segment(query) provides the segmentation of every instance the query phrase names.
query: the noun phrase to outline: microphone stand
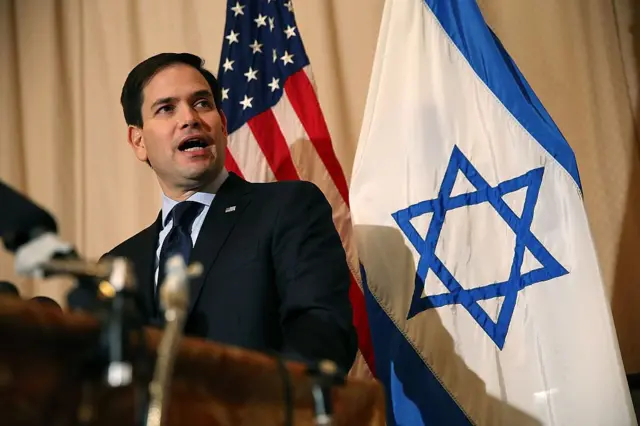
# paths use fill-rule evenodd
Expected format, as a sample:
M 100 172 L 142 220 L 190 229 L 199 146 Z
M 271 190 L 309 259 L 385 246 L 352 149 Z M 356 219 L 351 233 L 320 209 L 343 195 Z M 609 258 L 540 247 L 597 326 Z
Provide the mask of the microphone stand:
M 314 402 L 315 426 L 331 426 L 334 424 L 331 392 L 334 387 L 345 384 L 345 375 L 340 371 L 334 362 L 328 360 L 324 360 L 317 363 L 308 364 L 307 369 L 307 373 L 313 380 L 311 392 Z
M 165 319 L 165 330 L 158 347 L 154 375 L 149 387 L 150 402 L 144 426 L 162 426 L 164 421 L 170 393 L 171 378 L 180 341 L 183 335 L 184 324 L 186 320 L 189 302 L 189 278 L 201 274 L 203 265 L 195 264 L 187 267 L 181 255 L 176 255 L 168 259 L 166 266 L 166 277 L 160 287 L 160 303 Z
M 123 258 L 115 258 L 111 265 L 111 273 L 108 281 L 114 291 L 111 300 L 110 309 L 104 318 L 101 336 L 101 351 L 106 357 L 106 370 L 104 377 L 111 388 L 123 387 L 133 384 L 134 372 L 143 379 L 135 389 L 137 402 L 136 407 L 136 423 L 143 426 L 149 396 L 145 385 L 151 376 L 149 367 L 152 363 L 145 342 L 144 323 L 136 302 L 136 288 L 130 263 Z M 109 288 L 104 280 L 100 285 L 99 292 L 109 295 Z M 133 336 L 137 337 L 137 352 L 135 356 L 130 345 Z M 101 371 L 105 371 L 104 365 Z

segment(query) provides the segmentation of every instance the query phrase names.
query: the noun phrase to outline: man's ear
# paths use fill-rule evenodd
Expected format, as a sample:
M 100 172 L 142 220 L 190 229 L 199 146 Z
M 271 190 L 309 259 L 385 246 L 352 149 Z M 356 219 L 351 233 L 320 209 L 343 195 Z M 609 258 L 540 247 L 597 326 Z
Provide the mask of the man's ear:
M 130 125 L 128 127 L 128 142 L 134 151 L 135 154 L 139 161 L 147 162 L 148 160 L 145 142 L 141 127 Z

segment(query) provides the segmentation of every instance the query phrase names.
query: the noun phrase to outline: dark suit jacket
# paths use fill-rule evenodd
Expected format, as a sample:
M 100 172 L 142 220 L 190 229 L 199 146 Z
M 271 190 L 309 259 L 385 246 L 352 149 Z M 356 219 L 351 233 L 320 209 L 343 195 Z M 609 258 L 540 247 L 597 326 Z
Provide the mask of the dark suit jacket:
M 345 253 L 332 219 L 331 207 L 320 190 L 313 183 L 298 181 L 257 184 L 247 182 L 230 172 L 228 177 L 217 193 L 207 214 L 191 255 L 190 262 L 200 262 L 204 267 L 202 275 L 191 282 L 189 314 L 184 333 L 228 344 L 263 351 L 275 351 L 285 355 L 311 360 L 330 359 L 346 370 L 350 368 L 358 347 L 352 322 L 352 310 L 348 296 L 350 276 Z M 104 256 L 123 256 L 134 262 L 143 313 L 151 325 L 158 316 L 155 300 L 154 282 L 155 254 L 161 223 L 161 213 L 152 225 L 113 249 Z M 235 211 L 225 212 L 227 208 L 234 206 Z

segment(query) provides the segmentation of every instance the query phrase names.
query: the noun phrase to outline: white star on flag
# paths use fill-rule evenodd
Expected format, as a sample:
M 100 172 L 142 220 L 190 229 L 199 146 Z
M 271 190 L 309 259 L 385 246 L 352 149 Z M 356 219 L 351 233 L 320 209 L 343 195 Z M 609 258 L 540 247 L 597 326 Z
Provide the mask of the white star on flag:
M 280 58 L 283 62 L 283 65 L 287 65 L 288 63 L 293 64 L 293 59 L 292 59 L 294 55 L 293 54 L 289 54 L 285 49 L 284 55 Z
M 245 94 L 244 99 L 239 103 L 243 106 L 243 110 L 252 107 L 252 103 L 253 97 L 251 97 L 251 98 L 246 95 Z
M 234 17 L 237 17 L 240 13 L 240 15 L 244 15 L 243 9 L 245 6 L 239 4 L 239 2 L 236 2 L 236 5 L 230 9 L 234 12 Z
M 225 37 L 229 42 L 230 45 L 234 43 L 235 42 L 239 42 L 238 39 L 239 33 L 240 32 L 236 33 L 232 30 L 231 30 L 230 34 Z
M 243 74 L 247 77 L 247 82 L 251 81 L 252 80 L 256 80 L 257 82 L 257 76 L 258 70 L 253 70 L 251 66 L 247 72 Z
M 254 22 L 256 22 L 257 27 L 266 26 L 267 24 L 266 22 L 267 16 L 260 14 L 259 15 L 255 20 L 254 18 Z
M 284 31 L 285 35 L 286 34 L 288 40 L 290 37 L 294 37 L 296 36 L 295 31 L 296 27 L 294 25 L 293 27 L 289 25 Z
M 223 66 L 225 72 L 227 71 L 231 71 L 233 70 L 233 66 L 232 66 L 235 61 L 233 60 L 229 60 L 229 58 L 227 58 L 224 63 Z
M 267 85 L 271 88 L 272 93 L 273 92 L 281 87 L 279 85 L 279 79 L 277 79 L 274 77 L 273 79 L 272 77 L 272 82 Z
M 229 98 L 228 94 L 229 90 L 228 88 L 224 88 L 221 90 L 222 96 L 221 100 L 225 100 Z
M 263 44 L 258 43 L 258 42 L 257 38 L 253 43 L 248 46 L 252 49 L 252 50 L 254 54 L 258 52 L 262 53 L 261 47 L 262 49 Z

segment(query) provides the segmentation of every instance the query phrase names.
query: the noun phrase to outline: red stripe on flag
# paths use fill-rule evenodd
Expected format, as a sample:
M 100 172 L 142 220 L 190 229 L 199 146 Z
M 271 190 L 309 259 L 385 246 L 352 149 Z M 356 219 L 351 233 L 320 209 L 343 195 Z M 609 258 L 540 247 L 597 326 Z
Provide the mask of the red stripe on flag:
M 240 177 L 244 179 L 244 177 L 237 163 L 233 157 L 227 145 L 226 150 L 225 163 L 225 167 L 229 172 L 233 172 Z
M 249 126 L 277 180 L 300 180 L 285 138 L 271 109 L 266 110 L 248 121 Z
M 351 283 L 349 291 L 349 295 L 353 310 L 353 323 L 357 333 L 358 345 L 360 351 L 368 366 L 371 373 L 375 376 L 375 371 L 374 354 L 371 335 L 366 310 L 364 295 L 360 289 L 352 273 L 351 276 Z
M 334 152 L 329 133 L 319 103 L 312 85 L 307 75 L 304 70 L 300 70 L 289 77 L 286 81 L 284 88 L 291 104 L 307 133 L 345 203 L 349 206 L 348 189 L 345 177 L 340 164 Z

